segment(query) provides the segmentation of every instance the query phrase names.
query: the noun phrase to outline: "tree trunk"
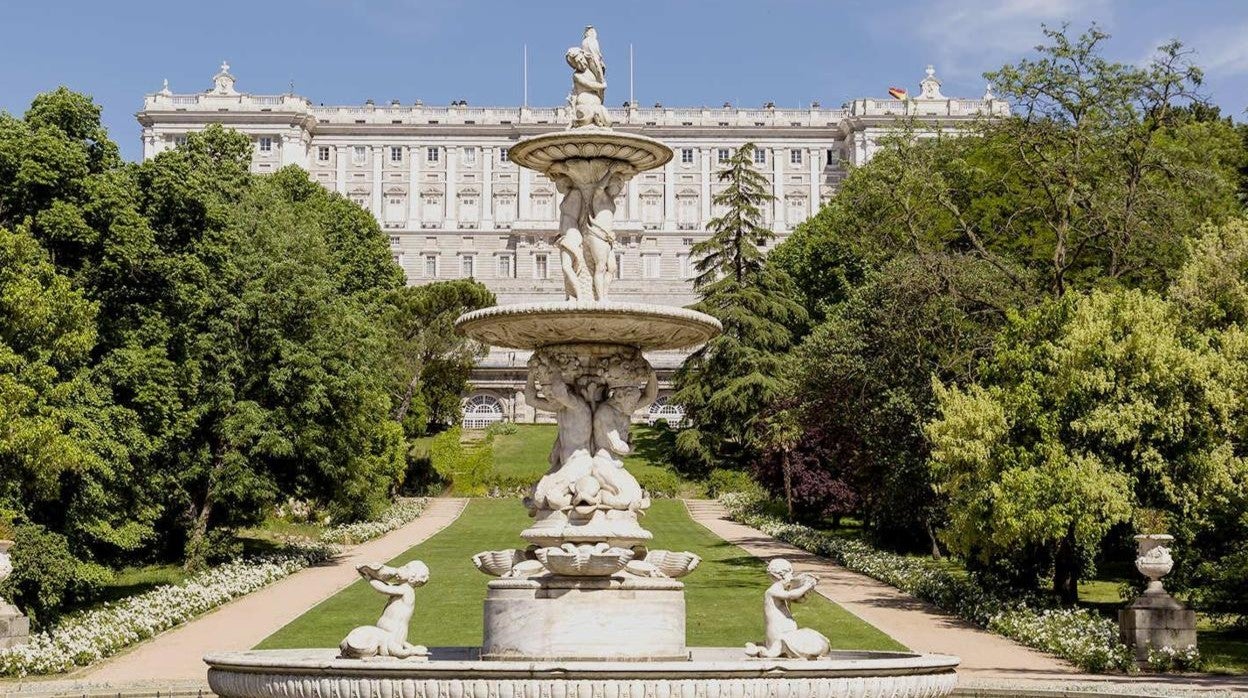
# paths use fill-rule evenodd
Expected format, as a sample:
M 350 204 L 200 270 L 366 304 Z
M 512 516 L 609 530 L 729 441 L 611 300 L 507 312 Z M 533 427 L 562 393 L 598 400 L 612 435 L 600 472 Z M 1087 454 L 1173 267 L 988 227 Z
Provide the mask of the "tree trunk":
M 787 455 L 784 455 L 782 463 L 783 481 L 787 510 L 788 520 L 794 521 L 794 509 L 792 493 L 791 468 Z
M 410 408 L 413 397 L 420 384 L 420 379 L 423 368 L 415 371 L 411 379 L 407 385 L 399 404 L 395 409 L 393 415 L 394 421 L 401 423 L 405 417 L 407 412 Z
M 925 520 L 924 524 L 931 546 L 931 556 L 937 560 L 943 559 L 943 554 L 940 548 L 938 539 L 930 520 Z
M 1078 599 L 1078 580 L 1080 568 L 1073 528 L 1067 531 L 1067 535 L 1059 542 L 1054 561 L 1053 591 L 1065 605 L 1074 605 Z
M 215 485 L 217 473 L 223 468 L 224 448 L 218 439 L 214 439 L 212 446 L 212 464 L 208 473 L 201 505 L 194 513 L 194 518 L 185 547 L 184 560 L 184 567 L 188 572 L 200 570 L 206 565 L 207 552 L 207 531 L 215 503 Z

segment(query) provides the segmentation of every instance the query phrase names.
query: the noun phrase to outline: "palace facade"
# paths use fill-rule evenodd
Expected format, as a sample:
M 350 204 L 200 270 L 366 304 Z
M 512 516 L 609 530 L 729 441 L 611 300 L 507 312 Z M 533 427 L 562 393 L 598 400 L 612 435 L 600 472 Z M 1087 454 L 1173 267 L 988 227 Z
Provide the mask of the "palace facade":
M 319 106 L 296 94 L 264 95 L 239 92 L 225 63 L 207 91 L 179 95 L 166 87 L 147 96 L 137 117 L 142 127 L 143 156 L 149 158 L 184 141 L 187 134 L 215 123 L 246 133 L 254 143 L 253 171 L 263 173 L 298 164 L 313 180 L 370 210 L 389 237 L 393 256 L 412 284 L 471 277 L 488 286 L 502 303 L 563 299 L 556 245 L 558 202 L 554 184 L 539 173 L 518 167 L 507 159 L 507 148 L 519 139 L 565 128 L 570 119 L 567 108 L 475 107 L 459 101 L 448 106 L 368 102 L 359 106 Z M 868 161 L 881 138 L 909 119 L 930 133 L 978 118 L 1008 115 L 1010 106 L 988 92 L 980 99 L 946 98 L 930 65 L 913 99 L 856 99 L 837 108 L 784 109 L 771 104 L 753 110 L 728 104 L 715 108 L 625 106 L 609 110 L 615 129 L 658 138 L 673 148 L 676 157 L 660 170 L 637 175 L 621 195 L 617 210 L 617 279 L 612 286 L 613 300 L 680 305 L 693 303 L 691 245 L 705 237 L 706 222 L 720 213 L 712 200 L 718 190 L 717 170 L 746 141 L 756 144 L 755 164 L 768 180 L 775 199 L 765 213 L 778 241 L 831 197 L 848 168 Z M 497 420 L 525 421 L 544 420 L 522 398 L 527 352 L 493 350 L 473 374 L 473 392 L 465 400 L 465 424 L 478 427 Z M 662 397 L 643 418 L 680 421 L 680 409 Z M 650 358 L 664 380 L 680 363 L 683 353 L 652 354 Z

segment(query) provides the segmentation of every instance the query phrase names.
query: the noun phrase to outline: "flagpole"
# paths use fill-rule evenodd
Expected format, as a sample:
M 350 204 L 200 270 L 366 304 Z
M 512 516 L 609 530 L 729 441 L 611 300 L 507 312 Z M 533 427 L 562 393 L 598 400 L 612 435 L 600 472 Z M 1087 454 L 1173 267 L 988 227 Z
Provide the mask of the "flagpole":
M 528 77 L 528 67 L 527 42 L 523 48 L 523 96 L 522 105 L 527 108 L 528 104 L 528 87 L 527 83 Z
M 635 107 L 634 96 L 634 83 L 633 60 L 633 44 L 630 42 L 629 49 L 629 102 L 630 106 Z

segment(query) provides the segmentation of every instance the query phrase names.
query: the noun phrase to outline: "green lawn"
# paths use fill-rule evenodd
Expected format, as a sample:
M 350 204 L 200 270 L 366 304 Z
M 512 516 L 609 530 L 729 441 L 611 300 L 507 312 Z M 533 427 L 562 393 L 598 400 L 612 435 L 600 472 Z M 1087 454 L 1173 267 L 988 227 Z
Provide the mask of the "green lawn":
M 488 578 L 474 569 L 470 555 L 483 550 L 519 546 L 518 534 L 529 520 L 519 502 L 513 499 L 474 499 L 456 522 L 435 536 L 389 562 L 396 563 L 419 557 L 431 570 L 431 582 L 418 592 L 418 609 L 411 625 L 411 641 L 433 646 L 480 645 L 482 629 L 482 603 Z M 687 578 L 687 635 L 690 646 L 734 646 L 762 639 L 762 594 L 768 583 L 762 562 L 718 538 L 692 521 L 679 500 L 657 500 L 643 522 L 655 535 L 654 546 L 695 552 L 703 556 L 703 564 Z M 375 622 L 383 600 L 360 580 L 315 607 L 262 642 L 258 648 L 334 647 L 353 626 Z M 826 599 L 812 595 L 811 601 L 794 607 L 798 622 L 822 630 L 837 648 L 903 650 L 903 646 Z

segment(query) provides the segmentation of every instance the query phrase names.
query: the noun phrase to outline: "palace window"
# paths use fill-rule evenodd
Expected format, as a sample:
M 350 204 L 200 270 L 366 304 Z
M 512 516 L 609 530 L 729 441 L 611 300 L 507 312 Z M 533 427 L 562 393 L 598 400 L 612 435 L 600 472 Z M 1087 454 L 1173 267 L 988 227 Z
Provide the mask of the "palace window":
M 511 254 L 497 256 L 497 270 L 499 278 L 514 278 L 514 268 L 512 255 Z
M 762 165 L 766 163 L 766 151 L 759 148 L 754 148 L 753 155 L 754 163 L 758 165 Z
M 682 237 L 681 242 L 683 247 L 691 247 L 694 243 L 694 239 L 691 237 Z
M 392 146 L 390 149 L 390 161 L 393 163 L 401 163 L 403 160 L 403 151 L 401 146 Z
M 471 278 L 475 277 L 475 255 L 467 254 L 462 256 L 461 257 L 461 276 L 465 278 Z
M 398 222 L 403 220 L 407 217 L 405 208 L 405 196 L 398 194 L 391 194 L 386 197 L 385 216 L 386 221 L 391 222 Z
M 730 158 L 730 150 L 727 148 L 719 148 L 717 152 L 717 161 L 720 163 L 726 163 Z
M 266 153 L 271 152 L 273 143 L 271 137 L 261 137 L 259 140 L 259 150 Z
M 658 279 L 661 275 L 661 257 L 656 254 L 647 254 L 642 256 L 642 274 L 645 279 Z
M 614 279 L 622 279 L 624 276 L 624 269 L 625 255 L 621 252 L 615 252 L 615 262 Z
M 508 155 L 509 149 L 505 147 L 501 147 L 499 150 L 499 161 L 504 162 L 508 161 Z
M 317 160 L 320 162 L 328 162 L 330 159 L 330 148 L 327 146 L 318 146 L 317 153 Z
M 424 258 L 424 276 L 427 278 L 436 278 L 438 275 L 438 255 L 434 254 L 427 254 Z
M 478 394 L 464 400 L 462 408 L 462 426 L 467 429 L 484 429 L 495 423 L 504 421 L 503 407 L 501 402 L 493 396 L 482 394 Z
M 357 165 L 365 163 L 367 158 L 367 148 L 364 146 L 353 146 L 352 157 L 352 162 Z
M 833 149 L 826 149 L 826 166 L 830 166 L 834 165 L 836 161 L 835 150 Z
M 800 165 L 803 161 L 803 155 L 801 149 L 790 149 L 790 160 L 791 164 L 795 164 Z
M 692 278 L 692 267 L 690 263 L 690 253 L 678 253 L 677 255 L 680 277 L 681 280 L 688 280 Z
M 440 147 L 432 146 L 426 148 L 426 160 L 430 163 L 437 163 L 440 159 Z
M 465 147 L 462 151 L 462 162 L 466 165 L 475 165 L 477 158 L 477 149 L 474 147 Z
M 392 252 L 392 261 L 398 265 L 402 266 L 404 261 L 404 253 L 400 252 Z
M 176 135 L 173 140 L 175 147 L 179 147 L 185 145 L 187 142 L 187 135 Z
M 544 279 L 548 278 L 548 254 L 540 253 L 534 256 L 534 279 Z
M 390 235 L 389 238 L 390 244 L 393 246 L 399 246 L 401 242 L 401 237 L 397 235 Z
M 685 148 L 681 150 L 681 162 L 684 164 L 688 164 L 693 163 L 694 159 L 694 150 L 691 148 Z

